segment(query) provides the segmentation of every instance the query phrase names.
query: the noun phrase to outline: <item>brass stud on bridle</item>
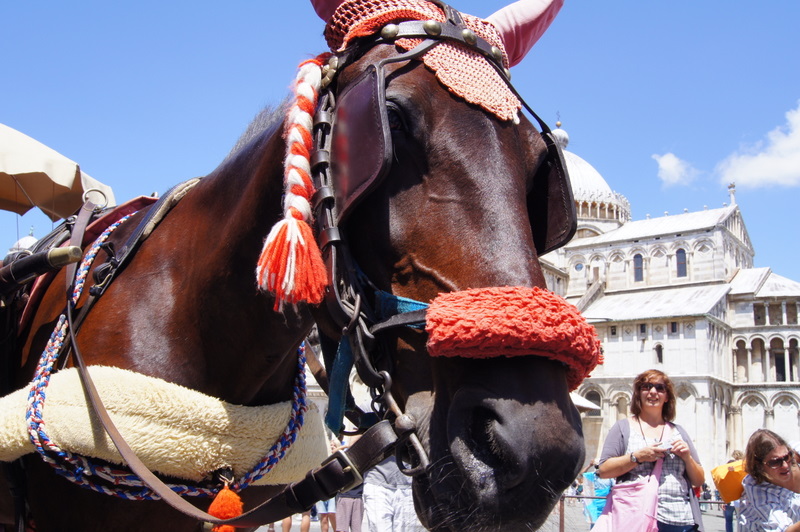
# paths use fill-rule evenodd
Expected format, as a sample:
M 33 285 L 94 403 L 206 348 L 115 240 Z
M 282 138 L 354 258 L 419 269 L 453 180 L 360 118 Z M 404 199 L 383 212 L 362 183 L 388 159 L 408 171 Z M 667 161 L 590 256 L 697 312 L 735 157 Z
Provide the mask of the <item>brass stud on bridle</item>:
M 441 35 L 442 29 L 442 25 L 439 21 L 433 20 L 428 20 L 423 23 L 423 28 L 426 33 L 431 36 L 437 36 Z
M 473 46 L 477 43 L 477 36 L 472 30 L 468 28 L 464 28 L 461 32 L 463 38 L 466 43 Z
M 380 34 L 383 39 L 390 40 L 394 40 L 397 36 L 399 32 L 399 26 L 396 24 L 388 24 L 383 27 Z
M 500 64 L 502 64 L 503 59 L 503 55 L 501 50 L 497 47 L 492 45 L 491 49 L 491 53 L 494 59 Z

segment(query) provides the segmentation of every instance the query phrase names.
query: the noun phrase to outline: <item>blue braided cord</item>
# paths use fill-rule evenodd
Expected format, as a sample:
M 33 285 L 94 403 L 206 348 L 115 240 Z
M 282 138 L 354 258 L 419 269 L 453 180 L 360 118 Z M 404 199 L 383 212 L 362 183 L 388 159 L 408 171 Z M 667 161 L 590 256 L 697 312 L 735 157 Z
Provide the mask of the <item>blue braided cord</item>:
M 44 461 L 53 467 L 56 473 L 80 486 L 97 492 L 130 500 L 155 500 L 160 498 L 135 475 L 128 471 L 93 462 L 85 457 L 63 450 L 47 436 L 42 413 L 46 396 L 45 391 L 54 366 L 62 349 L 68 326 L 66 316 L 62 313 L 42 354 L 30 387 L 26 411 L 26 421 L 31 442 Z M 266 475 L 284 456 L 294 442 L 304 422 L 304 415 L 307 410 L 304 344 L 298 350 L 298 371 L 293 392 L 292 413 L 288 424 L 282 435 L 259 464 L 230 488 L 238 490 L 242 489 Z M 134 214 L 122 218 L 107 228 L 93 244 L 85 256 L 77 272 L 75 287 L 70 304 L 75 305 L 80 297 L 92 264 L 102 244 L 115 229 Z M 219 489 L 177 484 L 167 484 L 170 489 L 182 496 L 197 496 L 213 497 Z M 115 486 L 113 489 L 92 481 L 92 476 Z
M 269 450 L 261 461 L 238 481 L 230 487 L 236 491 L 242 490 L 267 474 L 279 463 L 296 439 L 305 419 L 305 414 L 308 408 L 306 397 L 307 390 L 305 372 L 306 359 L 305 354 L 305 341 L 298 347 L 298 369 L 293 389 L 292 412 L 287 426 L 277 441 Z

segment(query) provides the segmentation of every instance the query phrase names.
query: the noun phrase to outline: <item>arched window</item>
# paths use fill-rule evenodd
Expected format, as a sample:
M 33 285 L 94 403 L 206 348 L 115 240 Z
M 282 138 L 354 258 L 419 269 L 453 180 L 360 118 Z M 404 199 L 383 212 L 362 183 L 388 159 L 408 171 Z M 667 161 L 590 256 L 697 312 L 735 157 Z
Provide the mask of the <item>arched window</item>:
M 687 277 L 687 271 L 686 252 L 683 248 L 676 250 L 676 259 L 677 273 L 677 277 Z
M 588 392 L 585 396 L 586 399 L 599 406 L 601 405 L 601 398 L 599 392 L 593 390 Z M 600 410 L 588 410 L 587 415 L 588 416 L 598 417 L 602 415 Z
M 657 363 L 662 364 L 663 364 L 663 345 L 659 344 L 655 346 L 655 350 L 657 361 Z
M 634 272 L 634 281 L 639 282 L 643 281 L 643 258 L 641 254 L 637 254 L 633 256 Z

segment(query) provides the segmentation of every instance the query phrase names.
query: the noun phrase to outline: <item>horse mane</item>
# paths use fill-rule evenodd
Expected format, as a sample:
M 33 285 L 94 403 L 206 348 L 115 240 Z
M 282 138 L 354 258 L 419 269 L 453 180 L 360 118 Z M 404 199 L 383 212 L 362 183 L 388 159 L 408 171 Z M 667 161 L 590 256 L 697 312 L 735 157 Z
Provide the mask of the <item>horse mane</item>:
M 285 119 L 290 100 L 288 96 L 279 105 L 275 106 L 268 105 L 259 112 L 248 125 L 245 130 L 240 136 L 228 154 L 223 162 L 227 161 L 238 151 L 263 132 L 274 127 Z

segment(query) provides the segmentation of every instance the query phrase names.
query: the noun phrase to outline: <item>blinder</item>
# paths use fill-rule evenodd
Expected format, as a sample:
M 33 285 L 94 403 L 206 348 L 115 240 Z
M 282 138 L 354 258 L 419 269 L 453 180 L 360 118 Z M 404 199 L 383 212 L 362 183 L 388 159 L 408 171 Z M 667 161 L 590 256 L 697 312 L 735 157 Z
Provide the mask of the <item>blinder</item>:
M 537 170 L 531 191 L 527 194 L 527 208 L 535 246 L 538 255 L 540 256 L 561 247 L 571 240 L 577 230 L 577 218 L 571 185 L 563 154 L 552 133 L 546 125 L 540 121 L 543 130 L 540 134 L 547 147 L 546 158 Z
M 386 106 L 385 80 L 383 62 L 368 66 L 364 73 L 341 92 L 337 99 L 333 124 L 330 162 L 337 224 L 341 224 L 359 203 L 377 187 L 389 172 L 393 155 L 392 141 Z M 574 236 L 577 224 L 573 195 L 563 155 L 549 128 L 517 94 L 520 99 L 539 124 L 548 153 L 536 172 L 532 187 L 526 199 L 535 248 L 540 256 L 564 245 Z M 517 92 L 507 79 L 512 91 Z M 386 62 L 399 59 L 394 57 Z
M 391 133 L 388 125 L 383 75 L 375 65 L 370 65 L 360 77 L 343 91 L 337 99 L 331 151 L 331 173 L 333 178 L 335 203 L 337 210 L 337 222 L 341 223 L 353 209 L 355 205 L 369 194 L 380 182 L 390 169 L 392 153 Z

